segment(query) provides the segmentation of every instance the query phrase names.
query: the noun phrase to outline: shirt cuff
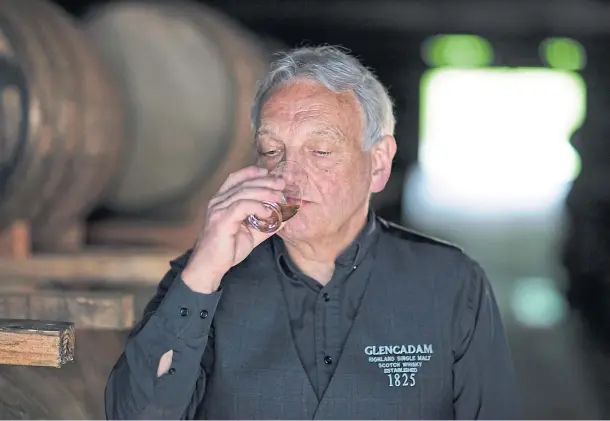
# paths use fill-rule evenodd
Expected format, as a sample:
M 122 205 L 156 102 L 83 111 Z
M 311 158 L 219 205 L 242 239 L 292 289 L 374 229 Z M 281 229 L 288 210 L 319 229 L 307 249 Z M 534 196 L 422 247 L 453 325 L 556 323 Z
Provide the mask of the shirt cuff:
M 182 279 L 180 274 L 178 274 L 160 305 L 154 315 L 164 327 L 178 338 L 191 339 L 207 337 L 211 326 L 213 317 L 222 294 L 221 290 L 208 294 L 199 293 L 192 290 L 186 285 Z

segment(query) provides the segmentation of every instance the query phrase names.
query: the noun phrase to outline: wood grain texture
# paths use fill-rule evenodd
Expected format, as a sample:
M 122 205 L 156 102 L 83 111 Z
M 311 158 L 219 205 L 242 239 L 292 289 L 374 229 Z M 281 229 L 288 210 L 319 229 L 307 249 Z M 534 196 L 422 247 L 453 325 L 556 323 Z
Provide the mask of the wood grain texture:
M 101 330 L 96 331 L 76 329 L 78 344 L 75 350 L 75 360 L 61 368 L 24 366 L 0 365 L 0 419 L 52 419 L 94 420 L 105 419 L 104 406 L 104 389 L 111 370 L 123 351 L 128 331 Z
M 15 319 L 0 319 L 0 364 L 32 366 L 60 367 L 64 364 L 74 359 L 75 344 L 74 323 L 39 320 Z
M 130 293 L 118 291 L 114 292 L 96 291 L 55 291 L 49 290 L 25 292 L 4 292 L 0 291 L 0 317 L 7 318 L 18 318 L 51 320 L 64 320 L 75 324 L 77 328 L 90 329 L 128 329 L 133 327 L 135 318 L 134 309 L 134 296 Z
M 194 202 L 197 208 L 188 214 L 182 223 L 172 223 L 159 221 L 134 220 L 118 217 L 93 221 L 88 224 L 88 236 L 93 244 L 120 246 L 129 246 L 140 245 L 180 250 L 184 250 L 193 247 L 198 234 L 205 223 L 206 207 Z
M 120 168 L 124 149 L 122 93 L 117 87 L 112 74 L 94 46 L 82 31 L 80 23 L 49 1 L 28 0 L 21 2 L 24 10 L 32 22 L 42 29 L 41 34 L 46 34 L 65 59 L 61 64 L 64 68 L 64 84 L 61 90 L 72 98 L 77 119 L 66 125 L 65 144 L 66 164 L 59 169 L 56 188 L 48 198 L 48 204 L 38 213 L 33 221 L 33 239 L 35 248 L 52 251 L 73 251 L 81 249 L 85 239 L 84 218 L 95 207 Z
M 82 247 L 84 229 L 80 223 L 98 202 L 120 166 L 123 145 L 122 122 L 123 108 L 121 96 L 104 64 L 79 28 L 79 24 L 62 9 L 45 0 L 0 1 L 0 75 L 0 110 L 3 134 L 0 145 L 0 231 L 4 231 L 16 220 L 27 220 L 32 224 L 31 237 L 36 249 L 51 251 L 73 251 Z
M 75 254 L 36 254 L 28 259 L 15 259 L 0 257 L 1 278 L 42 278 L 81 281 L 99 280 L 103 279 L 108 283 L 122 284 L 131 281 L 151 285 L 157 284 L 169 268 L 169 262 L 186 251 L 146 250 L 139 249 L 133 250 L 121 250 L 115 249 L 111 251 L 100 250 L 96 251 L 93 250 Z

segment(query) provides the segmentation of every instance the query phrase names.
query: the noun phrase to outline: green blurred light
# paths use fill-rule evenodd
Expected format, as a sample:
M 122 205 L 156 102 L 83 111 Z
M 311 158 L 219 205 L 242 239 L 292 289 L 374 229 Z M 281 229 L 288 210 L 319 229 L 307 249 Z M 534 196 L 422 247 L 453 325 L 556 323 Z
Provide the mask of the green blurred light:
M 523 278 L 515 280 L 515 286 L 511 298 L 511 305 L 515 319 L 521 323 L 529 327 L 540 328 L 548 328 L 558 324 L 566 317 L 567 305 L 562 295 L 558 290 L 553 280 L 545 278 L 533 278 Z
M 547 65 L 554 68 L 573 71 L 582 70 L 586 65 L 586 52 L 583 46 L 579 42 L 569 38 L 548 38 L 541 44 L 540 53 Z
M 468 68 L 489 66 L 493 63 L 494 57 L 493 49 L 488 41 L 478 36 L 472 35 L 439 35 L 429 39 L 424 43 L 422 53 L 424 61 L 431 67 L 449 67 Z

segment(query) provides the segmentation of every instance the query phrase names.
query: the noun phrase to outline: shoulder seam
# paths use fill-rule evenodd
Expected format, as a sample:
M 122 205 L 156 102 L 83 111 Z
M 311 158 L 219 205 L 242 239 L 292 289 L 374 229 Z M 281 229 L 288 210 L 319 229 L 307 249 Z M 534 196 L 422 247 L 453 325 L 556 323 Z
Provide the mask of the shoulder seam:
M 419 241 L 454 249 L 459 251 L 463 253 L 464 251 L 462 247 L 458 245 L 442 239 L 422 233 L 412 229 L 407 228 L 398 224 L 388 221 L 380 217 L 377 217 L 378 221 L 386 228 L 390 230 L 398 231 L 411 238 L 404 238 L 402 239 L 409 240 Z

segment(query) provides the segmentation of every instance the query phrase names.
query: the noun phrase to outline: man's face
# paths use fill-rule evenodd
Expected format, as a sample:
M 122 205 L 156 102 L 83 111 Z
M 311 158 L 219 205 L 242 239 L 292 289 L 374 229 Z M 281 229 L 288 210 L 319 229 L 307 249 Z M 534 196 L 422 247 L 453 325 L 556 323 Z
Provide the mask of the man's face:
M 302 165 L 308 176 L 308 184 L 302 192 L 303 203 L 297 215 L 288 222 L 279 234 L 286 240 L 313 239 L 337 232 L 348 220 L 367 208 L 370 193 L 382 190 L 389 176 L 389 169 L 393 156 L 392 143 L 396 147 L 392 137 L 367 151 L 363 150 L 362 138 L 364 119 L 357 98 L 351 93 L 334 93 L 319 83 L 303 80 L 288 84 L 275 91 L 262 107 L 260 128 L 257 133 L 257 153 L 259 164 L 271 169 L 283 160 L 295 161 Z

